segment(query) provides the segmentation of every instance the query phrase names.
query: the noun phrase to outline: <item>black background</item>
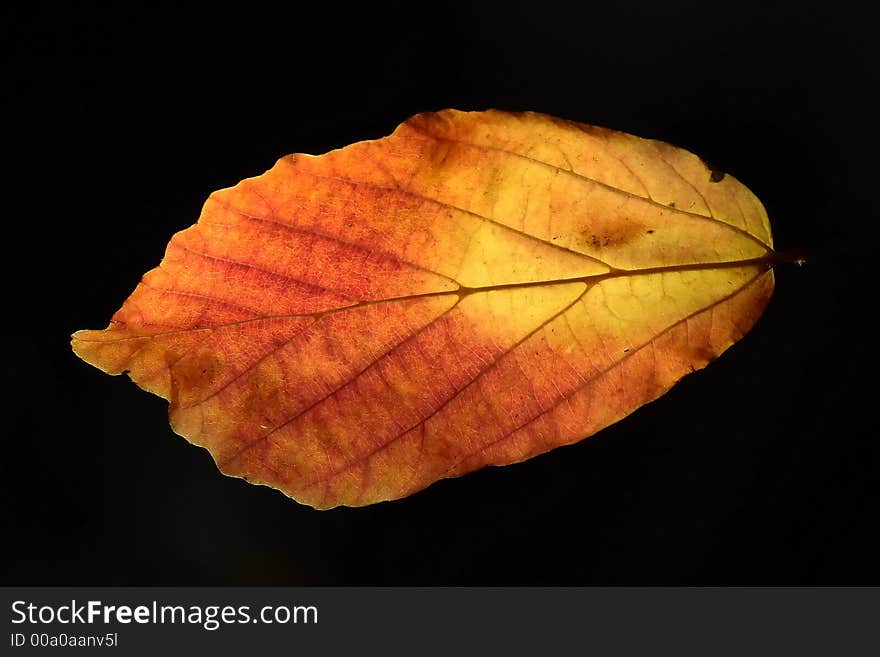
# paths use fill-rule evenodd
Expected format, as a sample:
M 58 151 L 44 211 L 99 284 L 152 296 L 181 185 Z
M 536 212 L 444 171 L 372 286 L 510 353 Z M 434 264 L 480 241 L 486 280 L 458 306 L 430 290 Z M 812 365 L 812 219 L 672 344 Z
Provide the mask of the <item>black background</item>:
M 873 227 L 878 218 L 874 93 L 877 58 L 868 45 L 878 18 L 837 3 L 821 12 L 796 2 L 786 10 L 740 3 L 509 3 L 394 5 L 286 2 L 284 12 L 217 2 L 200 12 L 153 8 L 28 5 L 3 9 L 4 67 L 2 98 L 5 151 L 3 275 L 4 422 L 2 463 L 4 584 L 719 584 L 880 583 L 880 465 L 872 372 L 876 333 L 869 311 L 877 300 L 859 287 L 872 279 Z M 165 402 L 83 364 L 68 349 L 70 332 L 104 326 L 144 272 L 158 264 L 170 235 L 194 222 L 209 192 L 262 172 L 287 152 L 320 153 L 361 139 L 381 137 L 416 111 L 446 108 L 532 110 L 666 140 L 688 148 L 746 183 L 767 205 L 779 249 L 802 248 L 811 256 L 807 267 L 778 267 L 775 298 L 753 331 L 709 368 L 684 380 L 667 395 L 589 440 L 519 464 L 441 482 L 408 499 L 365 508 L 315 512 L 273 491 L 219 475 L 209 455 L 170 431 Z

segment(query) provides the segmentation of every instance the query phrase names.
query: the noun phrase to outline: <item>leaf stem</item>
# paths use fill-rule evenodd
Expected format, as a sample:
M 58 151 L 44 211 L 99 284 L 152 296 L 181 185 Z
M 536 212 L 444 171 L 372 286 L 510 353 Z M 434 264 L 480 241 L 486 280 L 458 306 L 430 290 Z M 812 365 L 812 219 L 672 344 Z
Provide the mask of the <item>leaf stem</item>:
M 774 266 L 778 264 L 786 264 L 793 263 L 803 267 L 808 261 L 806 250 L 796 248 L 783 251 L 773 251 L 768 257 L 771 266 Z

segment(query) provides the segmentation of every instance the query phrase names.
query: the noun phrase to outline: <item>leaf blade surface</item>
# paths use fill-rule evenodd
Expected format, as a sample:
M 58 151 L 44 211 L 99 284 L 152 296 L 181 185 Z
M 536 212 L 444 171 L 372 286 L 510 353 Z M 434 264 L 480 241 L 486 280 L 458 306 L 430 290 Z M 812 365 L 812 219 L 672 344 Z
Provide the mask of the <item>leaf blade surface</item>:
M 746 333 L 761 313 L 773 290 L 772 243 L 768 217 L 757 197 L 730 175 L 719 177 L 692 154 L 666 144 L 531 113 L 447 111 L 413 117 L 385 139 L 358 143 L 320 156 L 288 155 L 263 175 L 210 195 L 197 224 L 173 236 L 160 266 L 148 273 L 105 330 L 76 332 L 72 347 L 81 358 L 112 374 L 127 371 L 138 385 L 169 400 L 172 427 L 191 442 L 207 447 L 224 472 L 278 488 L 299 501 L 319 508 L 365 504 L 406 496 L 439 479 L 487 466 L 513 463 L 592 434 L 662 394 L 682 376 L 705 365 Z

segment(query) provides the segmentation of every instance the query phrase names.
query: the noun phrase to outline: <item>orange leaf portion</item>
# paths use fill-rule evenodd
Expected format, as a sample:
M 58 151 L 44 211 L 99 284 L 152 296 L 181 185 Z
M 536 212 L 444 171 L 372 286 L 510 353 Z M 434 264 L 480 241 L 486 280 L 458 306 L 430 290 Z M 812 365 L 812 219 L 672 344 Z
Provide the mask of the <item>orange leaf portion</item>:
M 366 504 L 406 496 L 436 481 L 489 465 L 510 464 L 588 436 L 661 395 L 683 376 L 711 361 L 749 330 L 766 305 L 773 287 L 771 234 L 766 214 L 759 200 L 732 176 L 718 176 L 693 154 L 663 143 L 531 113 L 445 111 L 415 116 L 386 138 L 354 144 L 321 156 L 290 155 L 266 173 L 210 195 L 197 224 L 173 236 L 161 265 L 147 274 L 104 331 L 77 331 L 72 346 L 81 358 L 111 374 L 127 372 L 138 385 L 169 400 L 173 430 L 210 451 L 223 472 L 280 489 L 298 501 L 320 508 Z

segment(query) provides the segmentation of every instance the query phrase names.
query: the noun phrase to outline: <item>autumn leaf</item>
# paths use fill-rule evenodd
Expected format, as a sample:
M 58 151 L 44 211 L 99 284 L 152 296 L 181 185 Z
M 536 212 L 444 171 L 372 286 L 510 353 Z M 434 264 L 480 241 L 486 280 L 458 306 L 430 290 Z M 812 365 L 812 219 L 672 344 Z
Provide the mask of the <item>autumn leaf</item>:
M 487 466 L 514 463 L 591 435 L 666 392 L 677 380 L 718 356 L 752 327 L 772 294 L 774 254 L 767 214 L 758 199 L 732 176 L 710 170 L 697 156 L 668 144 L 532 113 L 445 111 L 414 116 L 386 138 L 362 142 L 319 156 L 284 156 L 269 172 L 210 195 L 197 224 L 173 236 L 161 265 L 147 273 L 104 331 L 77 331 L 72 344 L 79 357 L 111 374 L 127 373 L 139 386 L 169 400 L 173 430 L 211 452 L 222 472 L 274 487 L 313 507 L 356 506 L 407 496 L 438 480 Z

